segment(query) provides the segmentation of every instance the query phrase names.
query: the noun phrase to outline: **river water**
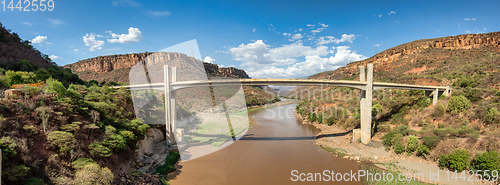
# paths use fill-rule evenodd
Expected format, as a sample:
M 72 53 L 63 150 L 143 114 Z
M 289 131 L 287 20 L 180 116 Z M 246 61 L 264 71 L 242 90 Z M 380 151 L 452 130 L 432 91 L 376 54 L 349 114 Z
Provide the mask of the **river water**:
M 184 162 L 179 162 L 179 169 L 171 181 L 171 185 L 223 185 L 227 184 L 250 185 L 270 184 L 274 185 L 289 184 L 361 184 L 361 182 L 342 182 L 322 181 L 318 177 L 315 182 L 310 182 L 291 181 L 299 178 L 291 174 L 293 170 L 297 170 L 296 175 L 303 173 L 323 173 L 325 169 L 337 173 L 350 173 L 351 170 L 356 172 L 359 165 L 353 161 L 335 157 L 315 144 L 315 137 L 319 130 L 310 125 L 304 125 L 298 122 L 293 114 L 296 104 L 289 105 L 259 110 L 249 113 L 249 117 L 253 117 L 256 121 L 255 125 L 249 129 L 245 136 L 226 148 L 202 157 Z M 307 175 L 301 177 L 306 180 Z

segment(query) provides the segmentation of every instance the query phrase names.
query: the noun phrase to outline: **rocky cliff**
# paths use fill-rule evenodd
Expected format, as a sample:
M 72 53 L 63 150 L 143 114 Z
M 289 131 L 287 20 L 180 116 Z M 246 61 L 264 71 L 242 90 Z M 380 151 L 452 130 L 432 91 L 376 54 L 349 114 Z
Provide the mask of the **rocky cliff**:
M 78 75 L 81 79 L 89 81 L 90 80 L 95 80 L 100 82 L 104 81 L 109 82 L 111 81 L 116 82 L 123 82 L 128 83 L 129 77 L 129 72 L 132 66 L 145 59 L 153 53 L 140 53 L 117 55 L 103 56 L 82 60 L 75 63 L 64 66 L 65 68 L 69 68 Z M 237 78 L 249 78 L 245 71 L 233 67 L 227 68 L 219 68 L 216 64 L 204 63 L 205 70 L 209 76 Z M 167 60 L 179 59 L 182 60 L 197 60 L 182 53 L 169 53 L 165 56 Z
M 430 72 L 442 72 L 442 68 L 456 69 L 458 66 L 468 64 L 474 60 L 474 57 L 479 57 L 478 55 L 486 53 L 498 53 L 500 50 L 500 32 L 494 32 L 483 34 L 469 34 L 432 39 L 427 39 L 419 40 L 399 45 L 381 52 L 365 60 L 350 63 L 334 71 L 320 73 L 312 76 L 309 78 L 332 79 L 354 78 L 359 72 L 359 66 L 363 66 L 369 63 L 373 63 L 376 77 L 384 76 L 388 78 L 395 77 L 399 77 L 402 75 L 415 74 L 424 75 Z M 434 81 L 429 84 L 436 84 L 442 82 Z

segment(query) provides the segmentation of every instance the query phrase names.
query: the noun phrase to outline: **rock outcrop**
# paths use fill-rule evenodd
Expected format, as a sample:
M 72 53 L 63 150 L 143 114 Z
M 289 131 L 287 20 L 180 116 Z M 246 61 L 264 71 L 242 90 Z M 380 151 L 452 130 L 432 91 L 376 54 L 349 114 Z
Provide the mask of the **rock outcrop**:
M 81 79 L 86 81 L 95 80 L 100 82 L 104 81 L 108 82 L 112 81 L 117 82 L 123 82 L 127 83 L 129 79 L 129 72 L 132 66 L 133 66 L 139 62 L 144 60 L 153 53 L 139 53 L 119 55 L 101 56 L 93 58 L 82 60 L 75 63 L 64 66 L 66 68 L 70 68 L 74 73 L 78 74 Z M 217 64 L 204 63 L 205 70 L 209 76 L 219 77 L 240 78 L 250 78 L 245 71 L 233 67 L 225 68 L 219 68 Z M 197 60 L 182 53 L 167 53 L 165 56 L 167 60 L 172 60 L 176 59 L 185 60 Z
M 440 60 L 450 56 L 441 56 L 438 54 L 430 55 L 432 54 L 427 54 L 423 51 L 440 50 L 455 50 L 459 49 L 464 50 L 468 50 L 489 47 L 496 51 L 500 51 L 500 32 L 491 32 L 493 33 L 479 34 L 468 34 L 455 36 L 451 36 L 433 39 L 423 39 L 407 43 L 391 48 L 390 48 L 362 61 L 353 62 L 330 73 L 321 73 L 310 77 L 310 78 L 333 79 L 342 79 L 359 73 L 359 66 L 364 66 L 368 63 L 374 63 L 375 72 L 394 70 L 396 68 L 414 63 L 420 60 Z M 422 56 L 430 56 L 432 57 L 425 58 Z

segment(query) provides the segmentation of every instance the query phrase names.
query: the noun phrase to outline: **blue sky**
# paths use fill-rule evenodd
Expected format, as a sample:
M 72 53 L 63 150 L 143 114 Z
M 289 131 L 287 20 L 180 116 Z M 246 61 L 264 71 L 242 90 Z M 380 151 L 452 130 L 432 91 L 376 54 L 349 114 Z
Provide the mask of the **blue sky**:
M 500 5 L 500 1 L 327 1 L 263 1 L 259 0 L 247 1 L 153 1 L 122 0 L 99 1 L 95 0 L 77 1 L 54 0 L 54 11 L 23 12 L 18 10 L 0 9 L 0 20 L 4 26 L 18 33 L 23 39 L 32 41 L 34 46 L 44 53 L 50 55 L 57 64 L 62 65 L 76 62 L 83 59 L 106 55 L 157 51 L 189 40 L 196 39 L 203 60 L 225 66 L 232 66 L 246 70 L 252 78 L 286 78 L 303 77 L 324 71 L 333 70 L 350 62 L 366 58 L 386 49 L 414 40 L 472 33 L 480 33 L 500 31 L 500 13 L 497 9 Z

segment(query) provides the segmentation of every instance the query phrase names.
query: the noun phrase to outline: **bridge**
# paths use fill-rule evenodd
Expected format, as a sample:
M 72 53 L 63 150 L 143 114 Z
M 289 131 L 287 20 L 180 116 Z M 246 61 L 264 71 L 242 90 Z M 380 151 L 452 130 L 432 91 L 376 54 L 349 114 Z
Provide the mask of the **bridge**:
M 177 81 L 177 74 L 175 66 L 170 70 L 168 65 L 164 65 L 164 83 L 158 83 L 142 84 L 136 85 L 116 86 L 112 88 L 127 88 L 131 90 L 145 90 L 150 89 L 159 90 L 163 90 L 165 94 L 166 109 L 165 114 L 167 134 L 167 138 L 176 130 L 175 117 L 175 109 L 176 91 L 182 89 L 195 87 L 212 86 L 250 85 L 251 86 L 259 85 L 302 86 L 316 86 L 320 85 L 342 87 L 346 87 L 360 90 L 360 104 L 361 128 L 353 130 L 353 140 L 361 139 L 362 143 L 367 144 L 371 139 L 373 90 L 388 89 L 421 90 L 426 91 L 426 95 L 432 95 L 433 99 L 433 105 L 437 104 L 438 97 L 442 94 L 450 95 L 451 91 L 449 87 L 416 85 L 378 82 L 373 82 L 373 64 L 368 64 L 365 71 L 365 66 L 360 66 L 360 81 L 338 80 L 324 80 L 302 79 L 241 79 L 219 80 L 197 81 Z

